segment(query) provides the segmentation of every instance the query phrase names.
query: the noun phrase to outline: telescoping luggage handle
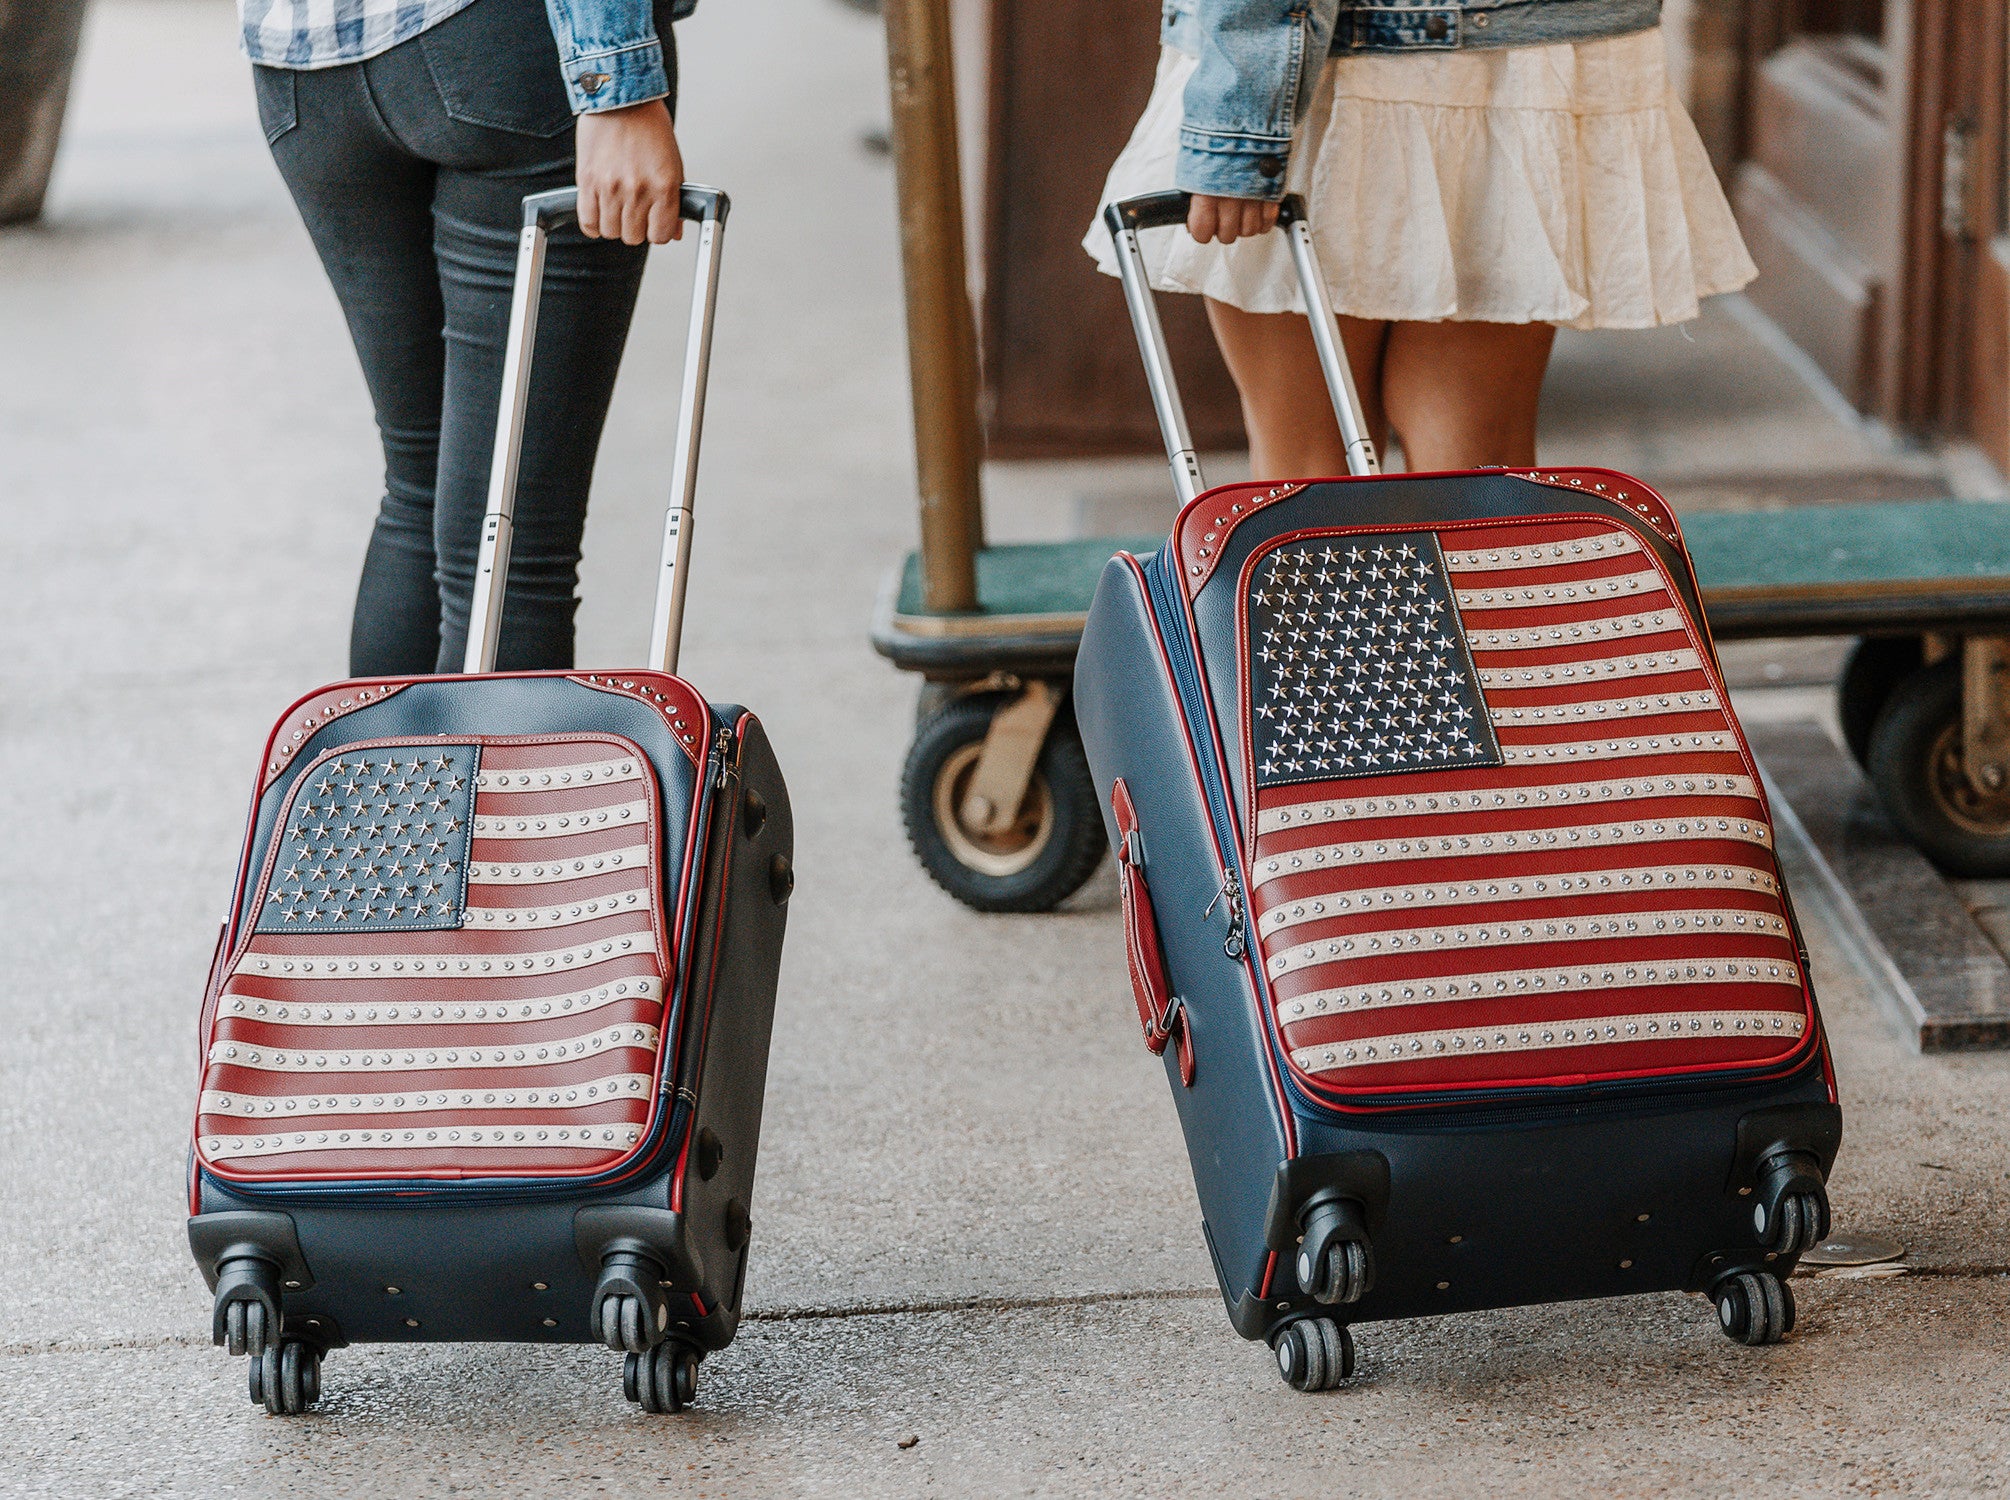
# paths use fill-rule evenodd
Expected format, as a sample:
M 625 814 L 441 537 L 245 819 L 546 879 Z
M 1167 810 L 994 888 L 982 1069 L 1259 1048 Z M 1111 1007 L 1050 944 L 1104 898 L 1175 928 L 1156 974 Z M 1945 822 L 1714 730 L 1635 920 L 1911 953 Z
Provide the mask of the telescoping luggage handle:
M 1176 190 L 1138 196 L 1111 204 L 1105 209 L 1105 222 L 1116 244 L 1120 275 L 1177 491 L 1184 505 L 1206 489 L 1189 431 L 1138 237 L 1143 230 L 1185 224 L 1192 195 Z M 1311 238 L 1305 206 L 1298 194 L 1287 194 L 1279 204 L 1278 227 L 1286 232 L 1310 320 L 1317 353 L 1344 440 L 1350 474 L 1378 474 L 1379 464 L 1351 372 L 1342 349 L 1326 283 Z
M 470 674 L 494 669 L 512 534 L 512 522 L 547 241 L 551 232 L 577 221 L 577 189 L 571 187 L 525 197 L 488 501 L 479 552 L 464 666 Z M 720 241 L 730 205 L 728 195 L 715 188 L 686 183 L 681 192 L 680 217 L 698 224 L 693 306 L 687 336 L 671 487 L 652 629 L 650 666 L 674 674 L 679 655 L 702 423 L 718 285 Z

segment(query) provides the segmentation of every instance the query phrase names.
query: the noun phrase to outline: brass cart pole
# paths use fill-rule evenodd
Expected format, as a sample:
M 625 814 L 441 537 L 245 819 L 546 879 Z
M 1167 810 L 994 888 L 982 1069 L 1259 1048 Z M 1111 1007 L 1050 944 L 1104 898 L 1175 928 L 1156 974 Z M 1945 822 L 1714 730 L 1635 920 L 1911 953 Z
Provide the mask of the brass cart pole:
M 891 132 L 899 207 L 919 499 L 923 607 L 932 614 L 977 609 L 975 554 L 982 543 L 977 343 L 967 279 L 948 0 L 884 0 L 891 101 Z

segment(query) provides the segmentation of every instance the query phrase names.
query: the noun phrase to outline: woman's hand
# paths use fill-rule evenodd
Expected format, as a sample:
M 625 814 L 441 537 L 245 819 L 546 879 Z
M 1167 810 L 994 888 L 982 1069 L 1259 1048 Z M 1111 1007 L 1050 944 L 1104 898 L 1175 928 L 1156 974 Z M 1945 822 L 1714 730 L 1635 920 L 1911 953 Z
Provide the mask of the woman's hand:
M 1213 239 L 1227 246 L 1240 237 L 1259 235 L 1274 228 L 1280 207 L 1276 202 L 1196 194 L 1192 195 L 1187 224 L 1189 233 L 1196 242 L 1204 244 Z
M 682 223 L 679 207 L 684 168 L 671 117 L 663 101 L 659 100 L 579 116 L 576 127 L 576 162 L 579 229 L 589 237 L 618 238 L 629 245 L 662 244 L 681 237 Z

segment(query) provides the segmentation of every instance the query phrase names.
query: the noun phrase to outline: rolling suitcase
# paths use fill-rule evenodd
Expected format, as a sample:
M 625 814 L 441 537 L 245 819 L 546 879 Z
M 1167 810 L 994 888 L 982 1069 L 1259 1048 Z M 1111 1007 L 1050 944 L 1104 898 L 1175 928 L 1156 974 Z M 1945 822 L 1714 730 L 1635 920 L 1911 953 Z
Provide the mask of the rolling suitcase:
M 322 1355 L 348 1343 L 426 1341 L 602 1342 L 624 1354 L 627 1398 L 656 1413 L 691 1402 L 699 1360 L 734 1337 L 749 1249 L 751 1192 L 793 851 L 788 792 L 757 718 L 711 702 L 675 674 L 726 197 L 686 186 L 681 213 L 697 224 L 697 268 L 649 671 L 493 673 L 546 236 L 575 217 L 573 189 L 527 198 L 465 676 L 347 681 L 307 695 L 281 717 L 262 756 L 236 886 L 204 1001 L 202 1074 L 191 1161 L 189 1243 L 214 1293 L 213 1338 L 249 1360 L 250 1397 L 274 1414 L 298 1412 L 319 1397 Z
M 1322 1390 L 1352 1372 L 1354 1322 L 1676 1289 L 1708 1293 L 1725 1333 L 1747 1345 L 1775 1342 L 1794 1326 L 1787 1275 L 1829 1226 L 1825 1182 L 1840 1142 L 1840 1112 L 1804 953 L 1773 849 L 1765 792 L 1728 701 L 1673 514 L 1639 481 L 1593 469 L 1379 476 L 1299 200 L 1280 211 L 1353 470 L 1346 479 L 1202 488 L 1141 257 L 1140 231 L 1185 222 L 1187 196 L 1165 192 L 1106 211 L 1183 508 L 1162 551 L 1108 563 L 1087 622 L 1074 683 L 1075 709 L 1118 861 L 1130 972 L 1146 1044 L 1164 1057 L 1203 1209 L 1205 1237 L 1234 1328 L 1269 1343 L 1289 1384 Z

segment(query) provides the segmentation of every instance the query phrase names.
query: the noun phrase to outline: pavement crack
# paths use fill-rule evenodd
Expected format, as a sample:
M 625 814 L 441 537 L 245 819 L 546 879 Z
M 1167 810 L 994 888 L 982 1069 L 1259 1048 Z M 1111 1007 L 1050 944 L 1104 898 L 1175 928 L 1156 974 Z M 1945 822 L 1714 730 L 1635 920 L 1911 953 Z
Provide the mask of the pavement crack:
M 746 1312 L 742 1321 L 749 1323 L 787 1323 L 969 1312 L 999 1312 L 1053 1309 L 1139 1302 L 1215 1300 L 1220 1294 L 1215 1288 L 1173 1288 L 1090 1292 L 1039 1297 L 965 1297 L 770 1308 Z M 208 1335 L 191 1333 L 90 1339 L 59 1338 L 0 1342 L 0 1358 L 138 1350 L 200 1349 L 213 1346 Z M 1904 1279 L 1981 1280 L 2010 1277 L 2010 1263 L 1898 1265 Z M 1858 1277 L 1800 1277 L 1804 1280 L 1854 1280 Z
M 38 1340 L 23 1340 L 0 1343 L 0 1357 L 15 1357 L 48 1354 L 95 1353 L 119 1350 L 156 1350 L 211 1347 L 213 1342 L 209 1335 L 191 1333 L 151 1336 L 114 1336 L 97 1339 L 57 1338 Z
M 1212 1287 L 1091 1292 L 1040 1297 L 981 1297 L 930 1299 L 765 1309 L 746 1312 L 744 1322 L 785 1322 L 835 1320 L 865 1317 L 883 1317 L 951 1312 L 1034 1310 L 1146 1301 L 1218 1299 L 1220 1293 Z

